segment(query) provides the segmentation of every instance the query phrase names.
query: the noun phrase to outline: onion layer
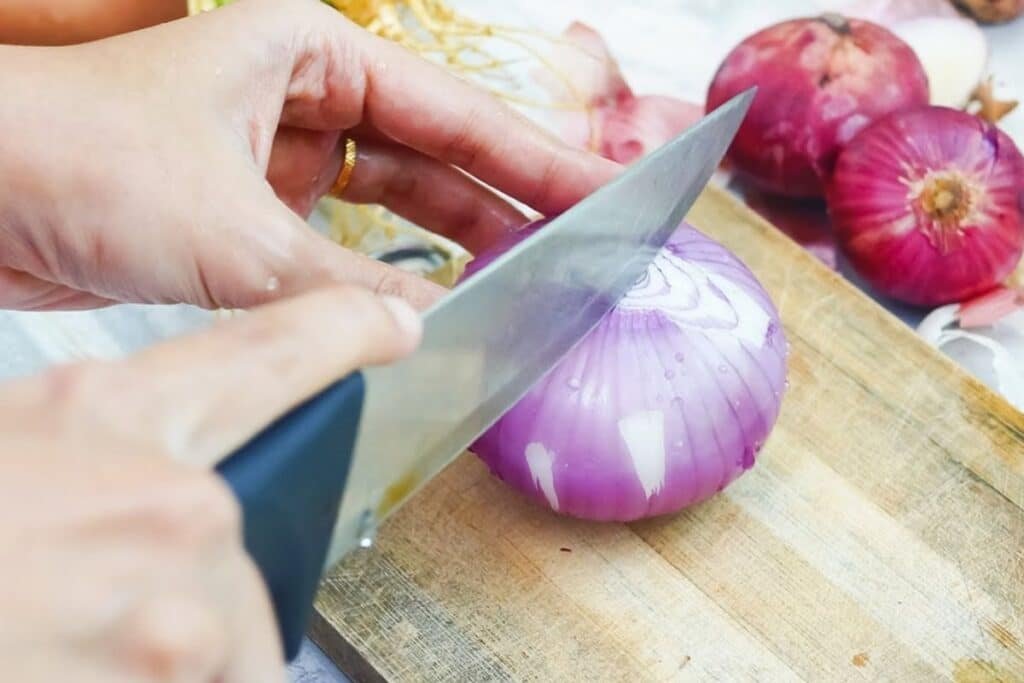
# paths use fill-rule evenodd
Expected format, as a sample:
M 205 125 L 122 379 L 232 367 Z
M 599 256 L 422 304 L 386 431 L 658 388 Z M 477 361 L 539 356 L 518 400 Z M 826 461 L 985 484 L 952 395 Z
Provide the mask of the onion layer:
M 709 88 L 706 110 L 712 110 L 751 86 L 759 87 L 755 100 L 731 147 L 729 157 L 736 167 L 765 189 L 792 197 L 822 197 L 838 151 L 862 128 L 885 114 L 928 103 L 928 84 L 924 70 L 911 48 L 889 31 L 869 22 L 844 18 L 834 13 L 813 19 L 798 19 L 777 24 L 748 37 L 726 57 Z
M 713 495 L 751 466 L 777 418 L 785 381 L 787 346 L 775 306 L 749 270 L 726 249 L 685 224 L 680 227 L 637 284 L 584 340 L 473 445 L 472 449 L 498 477 L 537 502 L 562 514 L 589 519 L 624 521 L 669 513 Z M 541 226 L 533 223 L 488 254 L 471 262 L 466 278 Z
M 841 245 L 858 272 L 881 293 L 912 304 L 931 305 L 962 301 L 993 288 L 1015 268 L 1024 247 L 1024 160 L 1011 139 L 993 125 L 964 112 L 940 107 L 926 107 L 885 117 L 856 137 L 840 155 L 829 194 L 829 207 Z

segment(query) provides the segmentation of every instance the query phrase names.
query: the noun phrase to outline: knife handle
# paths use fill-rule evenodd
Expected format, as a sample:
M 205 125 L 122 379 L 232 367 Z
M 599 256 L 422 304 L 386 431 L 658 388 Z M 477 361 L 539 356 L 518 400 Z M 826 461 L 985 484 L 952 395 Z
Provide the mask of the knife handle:
M 257 565 L 269 590 L 287 659 L 291 661 L 298 653 L 312 610 L 328 547 L 337 518 L 341 495 L 348 475 L 363 402 L 365 385 L 362 374 L 356 371 L 282 417 L 224 460 L 216 467 L 241 504 L 245 547 Z

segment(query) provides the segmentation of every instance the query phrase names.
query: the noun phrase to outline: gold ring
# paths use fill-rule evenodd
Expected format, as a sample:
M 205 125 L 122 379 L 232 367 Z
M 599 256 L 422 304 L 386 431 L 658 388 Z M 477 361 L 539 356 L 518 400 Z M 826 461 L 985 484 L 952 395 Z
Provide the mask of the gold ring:
M 340 197 L 347 187 L 352 176 L 357 157 L 357 151 L 355 139 L 350 138 L 346 138 L 343 164 L 331 189 L 330 194 L 335 197 Z

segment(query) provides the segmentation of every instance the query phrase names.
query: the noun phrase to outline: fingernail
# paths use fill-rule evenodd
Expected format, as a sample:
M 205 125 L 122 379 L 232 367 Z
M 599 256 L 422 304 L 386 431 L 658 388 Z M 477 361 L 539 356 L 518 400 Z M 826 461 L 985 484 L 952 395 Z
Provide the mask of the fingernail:
M 422 331 L 422 321 L 419 314 L 403 299 L 391 296 L 381 296 L 383 304 L 387 307 L 399 328 L 405 333 L 411 337 L 419 337 Z

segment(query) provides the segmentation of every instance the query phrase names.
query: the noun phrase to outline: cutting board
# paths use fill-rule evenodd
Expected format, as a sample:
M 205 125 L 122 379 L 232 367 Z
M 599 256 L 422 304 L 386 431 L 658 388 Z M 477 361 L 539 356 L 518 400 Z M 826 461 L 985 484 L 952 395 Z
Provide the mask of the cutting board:
M 711 187 L 690 214 L 693 223 L 734 250 L 756 273 L 777 302 L 792 346 L 790 382 L 781 417 L 756 466 L 714 499 L 677 515 L 625 525 L 567 520 L 532 505 L 499 482 L 470 454 L 457 460 L 385 525 L 374 548 L 351 557 L 324 580 L 311 635 L 353 680 L 434 681 L 804 681 L 881 680 L 1024 681 L 1024 417 L 919 340 L 911 331 L 722 191 Z

